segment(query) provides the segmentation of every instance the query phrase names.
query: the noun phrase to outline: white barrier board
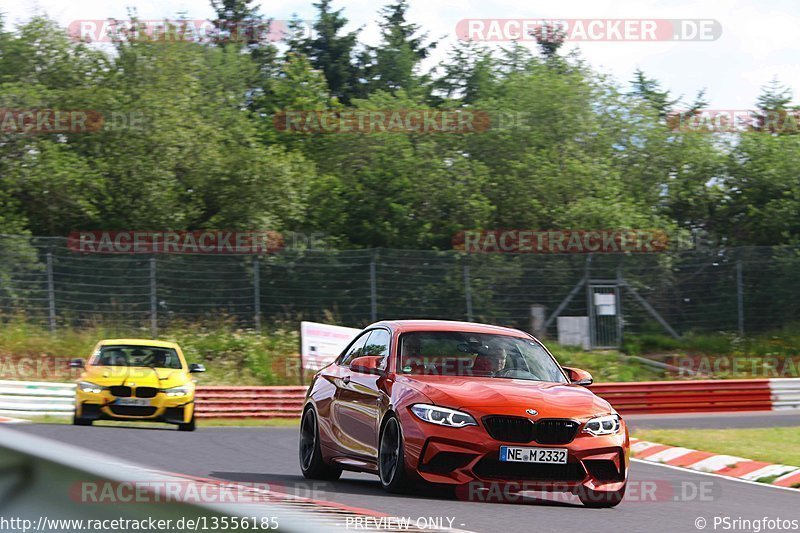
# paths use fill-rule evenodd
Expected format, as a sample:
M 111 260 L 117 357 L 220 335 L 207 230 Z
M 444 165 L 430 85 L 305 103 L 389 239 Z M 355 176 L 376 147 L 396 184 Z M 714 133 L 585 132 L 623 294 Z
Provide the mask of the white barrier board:
M 301 325 L 301 352 L 303 369 L 318 370 L 331 363 L 360 331 L 360 329 L 303 321 Z

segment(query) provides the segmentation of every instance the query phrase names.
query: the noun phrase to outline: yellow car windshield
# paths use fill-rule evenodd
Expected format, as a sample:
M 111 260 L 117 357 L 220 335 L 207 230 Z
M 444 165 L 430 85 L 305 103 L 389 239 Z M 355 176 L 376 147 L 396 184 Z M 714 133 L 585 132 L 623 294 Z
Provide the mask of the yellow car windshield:
M 99 366 L 132 367 L 164 368 L 173 369 L 182 369 L 181 361 L 176 351 L 172 348 L 137 346 L 108 345 L 103 347 L 91 358 L 90 365 Z

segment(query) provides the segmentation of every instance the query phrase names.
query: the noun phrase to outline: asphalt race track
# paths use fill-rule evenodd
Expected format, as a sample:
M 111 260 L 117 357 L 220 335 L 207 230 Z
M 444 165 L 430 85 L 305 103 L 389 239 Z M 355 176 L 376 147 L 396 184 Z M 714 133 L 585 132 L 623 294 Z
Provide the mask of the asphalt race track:
M 757 520 L 768 519 L 800 520 L 800 492 L 743 482 L 635 461 L 631 469 L 631 482 L 626 500 L 615 509 L 596 510 L 584 508 L 573 496 L 561 495 L 557 502 L 528 498 L 515 503 L 499 503 L 468 501 L 442 496 L 435 493 L 403 496 L 386 495 L 374 476 L 347 473 L 337 482 L 311 484 L 301 476 L 297 462 L 297 430 L 293 428 L 234 427 L 200 428 L 194 433 L 179 432 L 172 428 L 154 429 L 135 427 L 79 427 L 68 425 L 34 425 L 13 428 L 66 443 L 84 447 L 152 468 L 196 476 L 250 483 L 267 483 L 277 489 L 320 500 L 325 500 L 403 517 L 440 517 L 453 519 L 453 528 L 482 532 L 573 531 L 698 531 L 705 518 L 705 531 L 724 531 L 723 524 L 714 525 L 714 517 Z M 727 416 L 727 427 L 767 427 L 775 423 L 800 425 L 800 415 L 765 416 L 761 415 Z M 678 419 L 685 425 L 719 422 L 718 415 L 663 417 L 664 427 L 681 427 Z M 631 417 L 632 425 L 655 427 L 661 425 L 655 417 Z
M 698 428 L 707 429 L 788 427 L 800 426 L 800 413 L 794 410 L 779 411 L 732 413 L 723 412 L 714 414 L 700 413 L 652 415 L 629 415 L 624 418 L 631 428 L 648 429 Z

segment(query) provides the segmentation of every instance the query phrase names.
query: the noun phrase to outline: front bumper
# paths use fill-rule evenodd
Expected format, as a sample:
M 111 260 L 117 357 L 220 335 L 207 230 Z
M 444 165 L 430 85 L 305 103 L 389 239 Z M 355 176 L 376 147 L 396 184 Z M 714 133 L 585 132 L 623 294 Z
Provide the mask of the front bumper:
M 451 428 L 434 425 L 421 420 L 408 411 L 399 413 L 404 434 L 406 469 L 416 477 L 428 483 L 457 486 L 482 484 L 488 486 L 499 485 L 516 487 L 520 490 L 535 490 L 549 492 L 571 492 L 579 495 L 582 491 L 615 493 L 624 491 L 630 462 L 628 431 L 623 420 L 619 433 L 614 435 L 597 437 L 579 432 L 569 444 L 559 445 L 499 441 L 491 437 L 483 425 L 480 414 L 471 412 L 480 425 L 460 428 Z M 500 447 L 504 446 L 566 448 L 568 453 L 567 465 L 550 465 L 499 461 Z
M 158 393 L 155 397 L 147 399 L 151 405 L 142 407 L 136 406 L 123 406 L 116 403 L 117 398 L 105 390 L 99 393 L 84 392 L 78 389 L 76 393 L 75 417 L 91 420 L 133 420 L 163 422 L 175 424 L 189 423 L 194 415 L 194 395 L 174 396 L 170 397 L 163 393 Z

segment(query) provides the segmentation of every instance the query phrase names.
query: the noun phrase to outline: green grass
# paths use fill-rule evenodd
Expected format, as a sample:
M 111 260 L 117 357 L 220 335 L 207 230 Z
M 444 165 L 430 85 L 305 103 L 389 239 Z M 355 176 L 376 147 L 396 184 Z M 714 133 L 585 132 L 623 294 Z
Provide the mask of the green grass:
M 196 374 L 200 385 L 301 385 L 298 365 L 299 333 L 295 325 L 277 324 L 266 325 L 262 334 L 235 326 L 234 322 L 223 317 L 213 322 L 177 323 L 160 332 L 159 339 L 179 342 L 189 362 L 203 363 L 207 369 L 206 374 Z M 770 377 L 797 377 L 800 373 L 800 326 L 749 339 L 743 339 L 727 334 L 688 335 L 680 341 L 659 334 L 627 335 L 623 350 L 632 355 L 653 353 L 672 354 L 663 361 L 681 366 L 687 357 L 704 358 L 693 362 L 690 368 L 721 378 Z M 0 317 L 0 379 L 43 381 L 73 381 L 81 373 L 67 368 L 69 358 L 88 356 L 98 339 L 120 337 L 136 337 L 149 338 L 149 330 L 116 327 L 106 324 L 96 324 L 81 328 L 60 327 L 55 334 L 20 317 Z M 616 351 L 588 352 L 545 341 L 561 364 L 589 370 L 596 382 L 615 382 L 675 379 L 682 376 L 670 375 L 631 359 Z M 718 369 L 714 361 L 716 356 L 734 357 L 739 367 Z M 767 365 L 777 365 L 778 371 L 770 371 Z M 305 384 L 311 376 L 306 372 Z M 794 364 L 785 367 L 784 361 Z
M 221 320 L 213 323 L 177 324 L 161 332 L 158 339 L 179 342 L 189 363 L 204 363 L 208 372 L 195 375 L 199 384 L 265 385 L 300 385 L 298 368 L 299 332 L 293 328 L 277 325 L 267 329 L 260 335 L 251 330 L 238 328 L 231 321 Z M 10 379 L 40 381 L 70 381 L 78 376 L 79 372 L 68 369 L 66 363 L 71 358 L 87 358 L 99 339 L 124 337 L 151 338 L 147 329 L 122 329 L 99 325 L 82 328 L 59 328 L 54 335 L 40 326 L 33 325 L 18 317 L 0 321 L 0 379 Z M 53 358 L 52 364 L 43 364 L 43 358 Z M 18 357 L 24 358 L 25 364 L 18 364 Z
M 679 351 L 691 354 L 763 357 L 767 356 L 780 357 L 796 357 L 800 351 L 800 323 L 793 323 L 779 329 L 748 336 L 742 336 L 729 332 L 715 332 L 709 333 L 689 332 L 680 339 L 675 339 L 663 333 L 626 334 L 622 351 L 631 355 L 639 355 Z
M 645 440 L 673 446 L 677 446 L 773 463 L 800 466 L 800 449 L 797 445 L 800 440 L 800 427 L 779 427 L 775 428 L 739 429 L 682 429 L 678 430 L 656 429 L 634 431 L 633 436 Z
M 648 355 L 661 361 L 681 368 L 694 370 L 706 376 L 723 379 L 744 378 L 800 378 L 800 325 L 795 324 L 781 329 L 756 335 L 751 337 L 741 337 L 732 333 L 687 333 L 680 341 L 665 335 L 652 333 L 626 336 L 622 350 L 629 355 Z
M 666 379 L 662 371 L 650 368 L 635 360 L 628 360 L 616 351 L 592 352 L 586 352 L 579 349 L 547 343 L 557 360 L 564 366 L 580 368 L 591 373 L 596 383 L 608 382 L 647 381 Z

